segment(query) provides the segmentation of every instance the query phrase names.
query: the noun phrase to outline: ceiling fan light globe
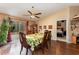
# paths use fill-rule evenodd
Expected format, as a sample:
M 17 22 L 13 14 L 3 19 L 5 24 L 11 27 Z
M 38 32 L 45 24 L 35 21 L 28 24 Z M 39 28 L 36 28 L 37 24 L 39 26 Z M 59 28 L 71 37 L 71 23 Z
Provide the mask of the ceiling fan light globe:
M 36 17 L 32 15 L 32 16 L 29 17 L 34 18 Z

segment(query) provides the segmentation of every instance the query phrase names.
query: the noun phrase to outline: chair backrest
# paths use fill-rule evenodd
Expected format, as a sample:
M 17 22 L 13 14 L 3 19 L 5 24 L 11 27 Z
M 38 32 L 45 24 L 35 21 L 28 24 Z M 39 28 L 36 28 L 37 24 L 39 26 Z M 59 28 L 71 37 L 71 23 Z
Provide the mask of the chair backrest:
M 22 46 L 27 47 L 28 47 L 28 45 L 26 39 L 25 34 L 21 32 L 19 32 L 20 42 Z
M 45 30 L 44 32 L 43 43 L 46 43 L 47 42 L 48 30 Z
M 48 40 L 51 40 L 51 31 L 48 31 Z
M 45 30 L 44 33 L 44 39 L 46 39 L 48 34 L 48 30 Z

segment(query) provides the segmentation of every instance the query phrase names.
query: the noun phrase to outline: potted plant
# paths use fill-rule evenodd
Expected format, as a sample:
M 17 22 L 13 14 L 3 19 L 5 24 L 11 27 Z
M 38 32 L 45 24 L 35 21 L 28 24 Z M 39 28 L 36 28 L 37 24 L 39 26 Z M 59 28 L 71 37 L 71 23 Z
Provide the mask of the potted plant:
M 1 25 L 0 30 L 0 46 L 2 46 L 6 44 L 7 43 L 7 39 L 9 28 L 9 22 L 6 20 L 9 19 L 5 17 Z
M 7 40 L 8 38 L 7 42 L 11 42 L 12 40 L 11 36 L 13 31 L 15 27 L 13 24 L 13 22 L 10 18 L 10 16 L 8 20 L 9 24 L 9 28 L 8 35 Z

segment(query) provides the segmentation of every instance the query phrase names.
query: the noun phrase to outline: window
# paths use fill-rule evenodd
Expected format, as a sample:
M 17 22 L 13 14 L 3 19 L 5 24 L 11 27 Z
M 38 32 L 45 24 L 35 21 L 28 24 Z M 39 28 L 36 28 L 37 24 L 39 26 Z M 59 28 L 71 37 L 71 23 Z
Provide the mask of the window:
M 14 30 L 11 32 L 17 32 L 24 31 L 24 23 L 20 22 L 13 22 Z

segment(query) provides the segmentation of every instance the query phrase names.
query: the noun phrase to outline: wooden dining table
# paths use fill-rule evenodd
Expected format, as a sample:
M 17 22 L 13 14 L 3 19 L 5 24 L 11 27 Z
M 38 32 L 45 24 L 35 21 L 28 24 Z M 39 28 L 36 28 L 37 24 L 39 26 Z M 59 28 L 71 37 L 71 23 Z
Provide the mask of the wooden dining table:
M 27 43 L 31 46 L 31 50 L 34 51 L 34 47 L 38 46 L 43 40 L 43 38 L 44 34 L 42 33 L 36 33 L 34 34 L 26 35 Z

